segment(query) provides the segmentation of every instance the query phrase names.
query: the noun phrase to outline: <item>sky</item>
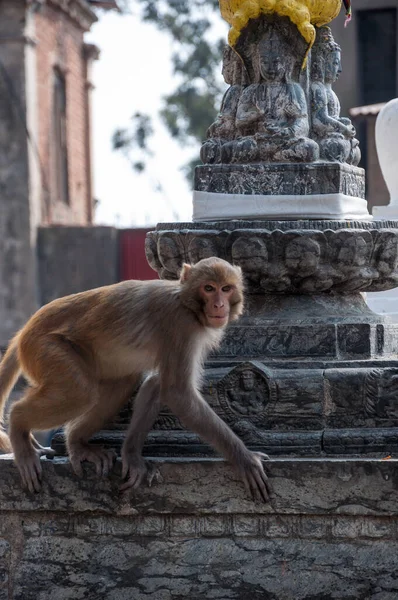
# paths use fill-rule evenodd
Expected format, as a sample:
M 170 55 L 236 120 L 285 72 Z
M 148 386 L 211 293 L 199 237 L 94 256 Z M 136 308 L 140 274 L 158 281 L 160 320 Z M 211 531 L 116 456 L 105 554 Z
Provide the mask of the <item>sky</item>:
M 180 169 L 198 152 L 195 148 L 183 150 L 168 134 L 156 115 L 161 105 L 161 97 L 173 90 L 177 83 L 173 75 L 171 64 L 172 43 L 167 35 L 159 32 L 153 25 L 142 23 L 137 16 L 118 14 L 114 11 L 100 12 L 98 21 L 86 37 L 86 41 L 97 45 L 101 52 L 99 60 L 95 64 L 93 74 L 93 157 L 94 193 L 99 202 L 96 211 L 96 223 L 125 227 L 146 225 L 151 226 L 159 222 L 192 220 L 192 192 Z M 155 116 L 155 135 L 151 143 L 154 154 L 147 171 L 142 174 L 136 174 L 122 153 L 112 150 L 111 138 L 115 129 L 127 127 L 130 119 L 138 110 Z M 156 191 L 159 182 L 164 190 L 163 194 Z

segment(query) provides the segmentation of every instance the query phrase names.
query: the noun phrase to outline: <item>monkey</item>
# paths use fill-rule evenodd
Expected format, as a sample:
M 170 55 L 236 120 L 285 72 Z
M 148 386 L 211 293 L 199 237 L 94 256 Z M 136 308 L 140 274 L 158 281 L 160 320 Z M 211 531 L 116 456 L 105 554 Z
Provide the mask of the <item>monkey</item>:
M 268 479 L 261 462 L 269 457 L 262 453 L 250 451 L 208 404 L 200 393 L 204 361 L 209 352 L 219 346 L 227 325 L 242 316 L 244 301 L 244 283 L 241 269 L 221 259 L 215 257 L 200 260 L 196 265 L 183 264 L 179 280 L 125 281 L 56 299 L 38 310 L 12 340 L 0 365 L 0 408 L 2 417 L 6 400 L 19 375 L 23 373 L 29 384 L 26 392 L 11 408 L 9 416 L 9 438 L 2 430 L 0 438 L 0 449 L 7 451 L 11 449 L 24 486 L 31 492 L 40 491 L 42 473 L 40 456 L 52 452 L 41 447 L 32 436 L 31 431 L 51 429 L 64 425 L 67 449 L 71 465 L 76 474 L 82 476 L 82 461 L 94 462 L 98 476 L 106 476 L 113 467 L 114 455 L 113 451 L 89 444 L 89 439 L 115 415 L 128 400 L 144 374 L 149 374 L 140 388 L 134 402 L 134 410 L 121 451 L 123 483 L 120 490 L 135 489 L 150 476 L 142 452 L 145 439 L 163 405 L 168 406 L 186 427 L 197 433 L 233 465 L 254 499 L 267 502 L 269 498 Z

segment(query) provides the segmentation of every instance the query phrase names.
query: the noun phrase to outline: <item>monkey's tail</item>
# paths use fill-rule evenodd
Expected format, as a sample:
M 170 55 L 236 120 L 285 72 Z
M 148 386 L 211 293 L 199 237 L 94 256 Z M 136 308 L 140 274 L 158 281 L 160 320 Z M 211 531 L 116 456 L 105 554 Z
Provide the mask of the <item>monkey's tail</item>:
M 21 371 L 18 356 L 18 336 L 15 336 L 11 342 L 0 364 L 0 450 L 6 452 L 11 452 L 12 450 L 10 440 L 3 427 L 3 416 L 5 404 L 11 391 L 19 376 Z

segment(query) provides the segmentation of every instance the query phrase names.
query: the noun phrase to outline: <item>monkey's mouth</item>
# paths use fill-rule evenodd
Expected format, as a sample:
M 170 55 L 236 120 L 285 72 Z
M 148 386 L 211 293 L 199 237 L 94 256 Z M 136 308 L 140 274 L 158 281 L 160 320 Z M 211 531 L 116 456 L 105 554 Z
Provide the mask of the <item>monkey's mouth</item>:
M 216 323 L 221 324 L 226 321 L 227 321 L 228 318 L 227 315 L 220 316 L 216 315 L 207 315 L 207 317 L 209 321 L 213 321 Z

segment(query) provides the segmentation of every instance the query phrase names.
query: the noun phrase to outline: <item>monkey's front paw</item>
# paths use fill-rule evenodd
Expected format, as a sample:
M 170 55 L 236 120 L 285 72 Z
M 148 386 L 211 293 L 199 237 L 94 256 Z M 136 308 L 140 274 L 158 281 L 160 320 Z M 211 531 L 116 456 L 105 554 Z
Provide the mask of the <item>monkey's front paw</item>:
M 34 450 L 32 452 L 23 456 L 15 456 L 15 460 L 22 480 L 23 487 L 28 489 L 31 492 L 39 492 L 41 488 L 42 467 L 41 467 L 39 455 Z
M 250 493 L 254 501 L 269 502 L 270 488 L 267 476 L 262 464 L 262 460 L 269 460 L 268 455 L 260 452 L 251 452 L 245 465 L 242 465 L 241 473 L 246 488 Z
M 72 467 L 77 476 L 82 477 L 83 475 L 83 469 L 81 463 L 85 461 L 94 463 L 97 475 L 103 477 L 107 476 L 113 467 L 116 456 L 114 451 L 105 449 L 99 446 L 89 445 L 84 445 L 74 446 L 70 447 L 70 456 L 69 456 Z
M 125 491 L 131 489 L 137 489 L 145 480 L 149 487 L 151 487 L 153 480 L 160 481 L 161 477 L 159 471 L 153 466 L 147 464 L 141 456 L 134 456 L 122 455 L 122 478 L 127 480 L 120 488 L 121 491 Z

